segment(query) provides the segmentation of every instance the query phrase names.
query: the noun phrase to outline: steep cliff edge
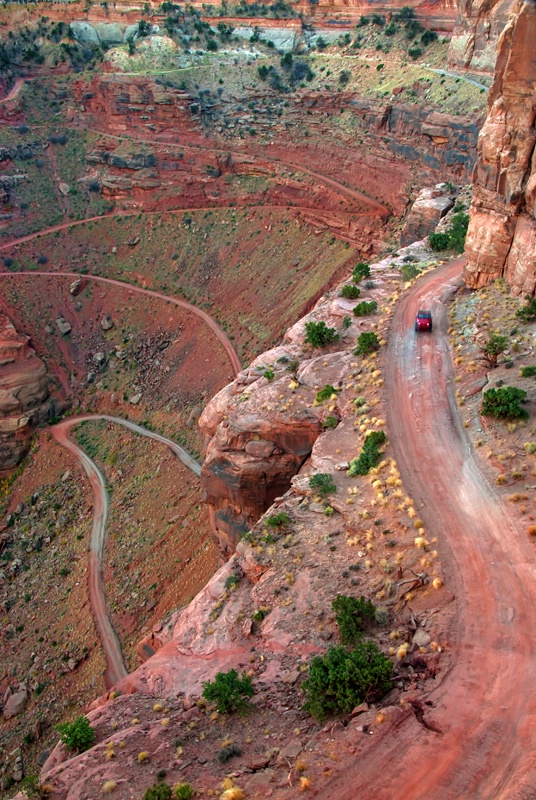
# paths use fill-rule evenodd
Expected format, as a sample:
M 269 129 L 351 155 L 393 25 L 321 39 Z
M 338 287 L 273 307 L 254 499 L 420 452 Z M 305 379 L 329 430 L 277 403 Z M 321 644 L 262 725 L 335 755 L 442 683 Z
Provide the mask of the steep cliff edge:
M 56 403 L 50 395 L 50 391 L 53 380 L 47 372 L 45 365 L 36 355 L 29 345 L 29 337 L 19 334 L 6 316 L 0 313 L 0 474 L 10 470 L 17 466 L 29 449 L 32 426 L 44 421 L 56 413 Z
M 297 797 L 306 785 L 324 786 L 326 778 L 343 770 L 328 753 L 333 752 L 333 731 L 304 712 L 301 686 L 310 658 L 339 638 L 331 605 L 338 592 L 374 597 L 380 608 L 370 634 L 379 647 L 395 656 L 396 684 L 381 712 L 365 703 L 356 710 L 352 727 L 375 725 L 373 738 L 360 736 L 360 741 L 373 743 L 394 731 L 395 725 L 412 714 L 410 706 L 434 677 L 437 686 L 450 659 L 444 652 L 454 595 L 445 587 L 437 550 L 423 550 L 416 529 L 424 536 L 424 524 L 404 490 L 396 464 L 387 451 L 369 476 L 347 474 L 348 462 L 358 455 L 368 432 L 386 427 L 382 373 L 385 349 L 365 355 L 355 355 L 356 336 L 365 331 L 386 332 L 392 307 L 404 286 L 400 271 L 409 258 L 423 266 L 431 254 L 420 242 L 371 267 L 371 285 L 361 287 L 366 298 L 376 297 L 380 311 L 360 318 L 346 314 L 356 302 L 342 299 L 340 285 L 323 296 L 311 313 L 288 331 L 282 346 L 261 356 L 226 390 L 217 395 L 204 415 L 203 430 L 217 432 L 209 446 L 216 465 L 219 447 L 223 458 L 282 460 L 285 448 L 298 463 L 310 456 L 285 493 L 238 544 L 235 553 L 187 607 L 170 615 L 150 640 L 157 653 L 95 704 L 89 716 L 98 736 L 94 747 L 73 759 L 62 745 L 56 747 L 42 769 L 41 780 L 53 786 L 56 799 L 98 797 L 104 785 L 114 784 L 114 796 L 126 800 L 133 785 L 141 792 L 162 772 L 169 783 L 190 781 L 199 794 L 220 795 L 229 769 L 226 747 L 234 743 L 232 774 L 249 799 L 266 796 Z M 220 715 L 199 696 L 204 682 L 231 668 L 247 672 L 256 687 L 249 715 Z M 315 352 L 303 343 L 305 323 L 320 320 L 339 329 L 339 340 Z M 321 495 L 310 481 L 316 472 L 331 480 L 330 496 Z M 311 424 L 306 436 L 291 427 L 300 419 Z M 247 418 L 257 429 L 246 435 Z M 334 389 L 318 398 L 318 387 Z M 303 452 L 289 452 L 298 441 Z M 298 778 L 307 769 L 307 785 Z M 255 487 L 255 472 L 248 485 Z
M 536 132 L 534 125 L 536 114 L 536 54 L 534 48 L 536 37 L 536 3 L 527 1 L 517 3 L 500 39 L 496 75 L 489 99 L 489 112 L 479 137 L 477 164 L 475 170 L 473 200 L 466 244 L 467 263 L 465 277 L 468 286 L 478 288 L 501 276 L 505 277 L 516 294 L 533 295 L 536 289 L 536 165 L 535 155 Z

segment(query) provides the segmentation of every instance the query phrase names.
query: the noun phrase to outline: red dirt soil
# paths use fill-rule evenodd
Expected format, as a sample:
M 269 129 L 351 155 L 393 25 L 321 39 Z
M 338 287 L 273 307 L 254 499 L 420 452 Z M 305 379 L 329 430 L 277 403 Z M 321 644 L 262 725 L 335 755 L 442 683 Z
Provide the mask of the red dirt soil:
M 121 281 L 90 275 L 84 275 L 84 280 L 96 281 L 116 286 L 159 299 L 190 311 L 204 321 L 206 325 L 210 328 L 223 347 L 236 375 L 241 369 L 241 364 L 234 348 L 227 336 L 220 328 L 210 315 L 187 301 L 167 296 L 155 291 L 134 286 Z M 0 273 L 0 275 L 18 275 L 27 277 L 33 275 L 50 277 L 57 276 L 68 277 L 74 280 L 81 277 L 79 273 L 38 271 L 32 271 L 31 273 L 23 272 Z M 69 226 L 57 226 L 56 230 Z

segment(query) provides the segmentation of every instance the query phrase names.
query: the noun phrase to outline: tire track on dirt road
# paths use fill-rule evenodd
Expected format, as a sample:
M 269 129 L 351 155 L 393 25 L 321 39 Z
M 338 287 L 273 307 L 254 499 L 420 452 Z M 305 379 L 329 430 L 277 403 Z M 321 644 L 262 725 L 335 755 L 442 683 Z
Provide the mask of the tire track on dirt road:
M 427 694 L 426 718 L 440 733 L 425 729 L 411 714 L 342 769 L 330 788 L 337 800 L 405 800 L 475 800 L 528 800 L 536 797 L 536 757 L 533 750 L 536 733 L 536 703 L 533 690 L 536 649 L 536 591 L 534 551 L 526 535 L 519 531 L 502 502 L 484 479 L 462 425 L 454 391 L 454 373 L 447 340 L 448 321 L 447 305 L 461 281 L 461 258 L 421 278 L 399 302 L 392 321 L 387 352 L 386 376 L 389 440 L 407 491 L 414 499 L 429 536 L 438 534 L 441 559 L 447 585 L 456 595 L 457 613 L 451 628 L 438 685 Z M 419 307 L 431 308 L 434 316 L 434 334 L 413 333 L 414 316 Z

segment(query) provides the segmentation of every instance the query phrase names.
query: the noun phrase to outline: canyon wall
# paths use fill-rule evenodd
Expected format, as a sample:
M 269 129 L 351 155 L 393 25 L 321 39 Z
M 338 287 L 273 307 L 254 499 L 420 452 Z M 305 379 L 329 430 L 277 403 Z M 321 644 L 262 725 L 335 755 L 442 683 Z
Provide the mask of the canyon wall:
M 0 313 L 0 475 L 16 467 L 28 451 L 33 426 L 43 422 L 56 414 L 56 404 L 50 393 L 53 380 L 48 374 L 45 366 L 29 345 L 29 337 L 19 334 L 7 317 Z
M 536 3 L 518 0 L 500 39 L 495 79 L 489 98 L 489 112 L 479 137 L 477 165 L 475 169 L 473 198 L 466 244 L 467 261 L 465 279 L 468 286 L 476 288 L 486 285 L 498 277 L 505 277 L 516 294 L 534 295 L 536 290 L 536 161 L 535 153 L 536 85 Z
M 449 49 L 448 60 L 451 68 L 467 69 L 493 75 L 495 67 L 499 38 L 507 22 L 514 4 L 513 0 L 459 0 L 458 7 L 458 14 Z

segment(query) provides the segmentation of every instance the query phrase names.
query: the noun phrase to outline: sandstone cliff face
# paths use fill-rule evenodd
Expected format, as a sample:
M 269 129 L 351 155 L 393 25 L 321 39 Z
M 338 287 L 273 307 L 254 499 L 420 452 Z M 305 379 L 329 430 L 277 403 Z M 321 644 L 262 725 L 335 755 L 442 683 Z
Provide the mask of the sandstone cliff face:
M 461 0 L 458 6 L 458 16 L 456 21 L 448 55 L 449 65 L 455 68 L 465 68 L 490 74 L 494 72 L 497 55 L 498 41 L 514 5 L 513 0 Z
M 30 347 L 28 337 L 18 334 L 12 324 L 4 315 L 0 314 L 0 474 L 16 467 L 29 449 L 32 426 L 42 422 L 55 413 L 55 402 L 50 396 L 51 379 L 48 375 L 44 364 Z
M 489 113 L 480 135 L 470 222 L 466 243 L 467 264 L 465 277 L 467 285 L 473 288 L 483 286 L 498 277 L 504 276 L 517 294 L 533 295 L 536 290 L 536 165 L 535 153 L 536 133 L 534 126 L 536 115 L 536 53 L 534 49 L 536 38 L 536 5 L 532 2 L 518 2 L 500 40 L 496 74 L 489 100 Z

